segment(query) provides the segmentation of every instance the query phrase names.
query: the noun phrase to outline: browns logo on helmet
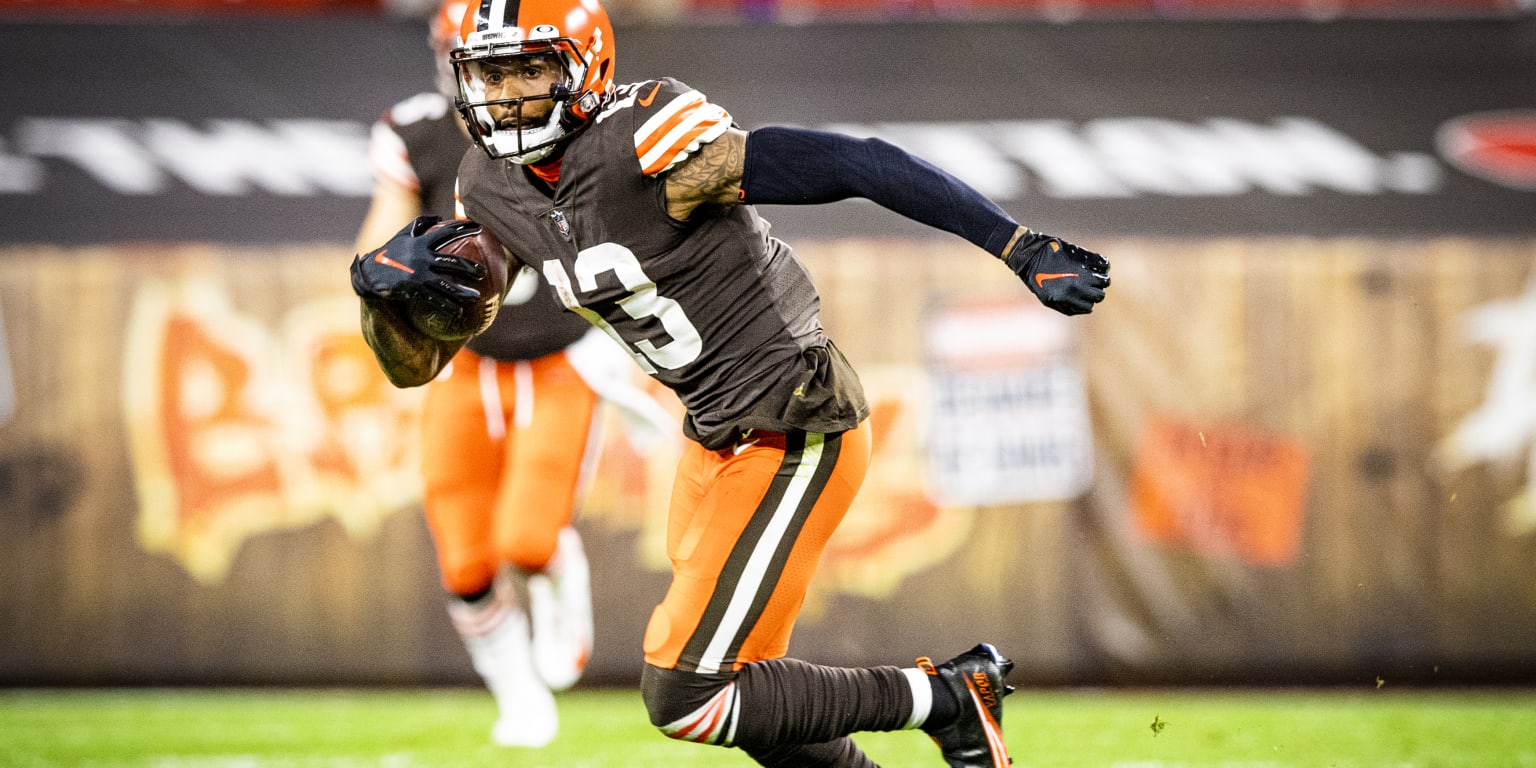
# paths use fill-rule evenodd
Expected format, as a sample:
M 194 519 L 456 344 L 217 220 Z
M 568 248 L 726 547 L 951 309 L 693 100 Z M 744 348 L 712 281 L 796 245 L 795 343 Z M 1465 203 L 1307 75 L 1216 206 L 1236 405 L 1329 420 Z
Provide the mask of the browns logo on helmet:
M 460 27 L 458 46 L 450 53 L 459 95 L 457 106 L 477 144 L 491 156 L 521 164 L 533 164 L 550 156 L 557 144 L 590 121 L 613 84 L 614 37 L 607 13 L 598 0 L 471 0 Z M 515 99 L 490 99 L 487 95 L 483 68 L 518 56 L 546 55 L 557 59 L 564 75 L 547 93 Z M 495 104 L 520 108 L 522 103 L 547 99 L 555 103 L 546 120 L 535 126 L 499 127 L 489 108 Z

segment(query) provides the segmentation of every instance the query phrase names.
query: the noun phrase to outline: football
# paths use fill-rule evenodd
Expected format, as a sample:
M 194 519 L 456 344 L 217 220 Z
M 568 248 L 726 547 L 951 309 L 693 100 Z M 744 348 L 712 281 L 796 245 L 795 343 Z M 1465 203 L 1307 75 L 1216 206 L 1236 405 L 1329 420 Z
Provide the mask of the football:
M 456 282 L 476 289 L 481 297 L 478 303 L 462 313 L 434 306 L 424 301 L 413 302 L 411 309 L 411 322 L 420 331 L 433 338 L 444 341 L 461 341 L 482 332 L 494 321 L 508 286 L 509 272 L 509 258 L 497 238 L 483 227 L 476 232 L 450 240 L 437 248 L 437 252 L 465 258 L 484 267 L 484 273 L 481 279 L 455 278 Z M 440 229 L 449 222 L 442 222 L 432 226 L 427 233 Z

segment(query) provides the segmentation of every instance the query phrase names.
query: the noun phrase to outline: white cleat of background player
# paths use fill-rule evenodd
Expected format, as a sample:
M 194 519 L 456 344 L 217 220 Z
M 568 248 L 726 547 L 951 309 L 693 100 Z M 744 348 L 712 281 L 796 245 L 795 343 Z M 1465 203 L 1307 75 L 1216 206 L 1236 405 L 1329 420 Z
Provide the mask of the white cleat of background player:
M 574 528 L 566 527 L 560 533 L 557 551 L 544 573 L 530 575 L 527 582 L 532 623 L 532 650 L 535 667 L 550 690 L 563 691 L 573 686 L 583 674 L 593 646 L 593 622 L 589 566 L 580 535 Z

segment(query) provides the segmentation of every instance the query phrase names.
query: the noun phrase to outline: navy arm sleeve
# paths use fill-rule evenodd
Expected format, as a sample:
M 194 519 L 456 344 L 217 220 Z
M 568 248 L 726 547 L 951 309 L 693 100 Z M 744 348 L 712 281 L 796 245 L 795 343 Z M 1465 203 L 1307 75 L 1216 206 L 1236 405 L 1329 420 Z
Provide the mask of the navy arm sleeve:
M 744 204 L 819 204 L 855 197 L 865 198 L 910 219 L 958 235 L 1000 258 L 1019 225 L 1005 211 L 971 187 L 941 169 L 885 141 L 796 128 L 768 127 L 751 131 L 747 136 L 741 192 Z

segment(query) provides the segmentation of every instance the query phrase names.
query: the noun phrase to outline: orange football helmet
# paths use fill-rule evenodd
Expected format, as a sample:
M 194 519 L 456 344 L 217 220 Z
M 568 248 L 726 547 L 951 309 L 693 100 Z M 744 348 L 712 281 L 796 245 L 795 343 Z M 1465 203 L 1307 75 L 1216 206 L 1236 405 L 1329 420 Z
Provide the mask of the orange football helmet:
M 469 0 L 469 7 L 461 22 L 458 45 L 450 53 L 459 95 L 457 104 L 473 138 L 489 155 L 521 164 L 536 163 L 553 153 L 557 145 L 593 117 L 614 83 L 614 37 L 606 11 L 598 0 Z M 549 94 L 515 99 L 487 99 L 482 65 L 534 54 L 557 57 L 563 71 L 563 80 L 555 84 Z M 516 129 L 498 127 L 487 107 L 498 104 L 518 106 L 535 99 L 549 99 L 555 103 L 545 124 Z

